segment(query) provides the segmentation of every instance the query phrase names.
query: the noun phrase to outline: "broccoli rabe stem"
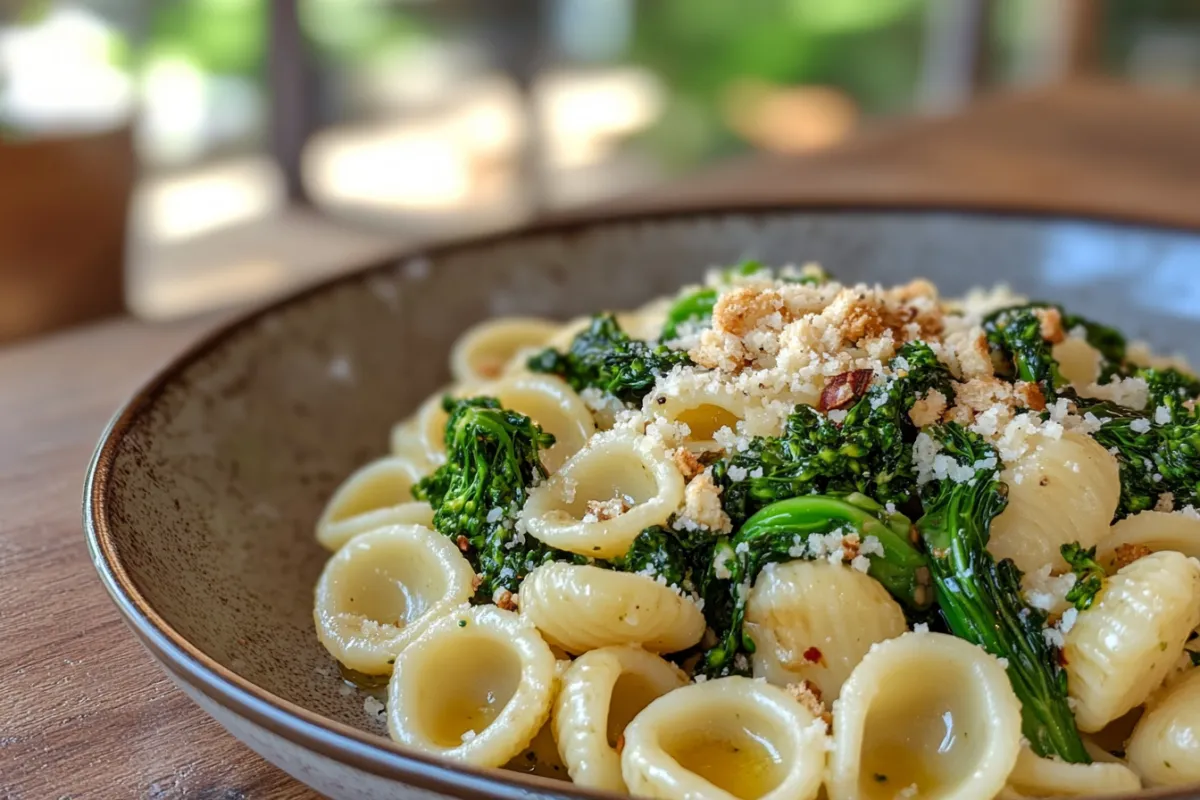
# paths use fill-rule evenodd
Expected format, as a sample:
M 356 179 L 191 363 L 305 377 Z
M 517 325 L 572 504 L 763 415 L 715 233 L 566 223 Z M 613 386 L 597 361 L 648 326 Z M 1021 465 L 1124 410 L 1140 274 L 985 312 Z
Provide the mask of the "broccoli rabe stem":
M 589 327 L 577 335 L 566 353 L 561 353 L 551 348 L 542 351 L 529 359 L 526 366 L 532 371 L 559 375 L 577 391 L 592 387 L 615 397 L 629 405 L 638 404 L 652 389 L 658 377 L 676 367 L 692 363 L 686 353 L 632 338 L 621 329 L 613 315 L 603 314 L 594 317 Z
M 912 523 L 900 513 L 889 512 L 864 495 L 856 494 L 841 497 L 818 495 L 791 498 L 768 505 L 750 518 L 734 536 L 717 541 L 705 600 L 711 626 L 718 632 L 719 643 L 706 654 L 703 669 L 710 676 L 739 671 L 736 656 L 755 652 L 754 642 L 742 631 L 749 590 L 761 569 L 768 563 L 815 557 L 825 549 L 812 546 L 813 538 L 836 532 L 858 534 L 860 545 L 871 535 L 879 540 L 883 553 L 863 553 L 868 560 L 868 572 L 913 611 L 929 607 L 933 599 L 928 561 L 912 544 Z M 715 585 L 727 588 L 724 599 L 713 597 Z
M 569 557 L 531 537 L 516 537 L 513 518 L 527 498 L 529 488 L 547 474 L 540 460 L 540 451 L 553 445 L 554 437 L 524 415 L 502 408 L 496 399 L 487 397 L 458 400 L 447 397 L 442 404 L 450 414 L 446 429 L 447 462 L 413 488 L 414 498 L 428 500 L 434 510 L 434 526 L 439 532 L 455 541 L 476 570 L 479 581 L 477 598 L 488 602 L 498 590 L 516 591 L 523 576 L 546 560 Z
M 951 632 L 980 646 L 990 654 L 1007 660 L 1007 674 L 1022 705 L 1023 733 L 1039 756 L 1056 756 L 1071 763 L 1090 763 L 1066 699 L 1066 674 L 1057 663 L 1057 653 L 1043 638 L 1044 614 L 1028 606 L 1021 597 L 1020 572 L 1010 560 L 995 561 L 986 548 L 991 521 L 1006 507 L 1007 487 L 997 479 L 1000 467 L 995 451 L 974 434 L 953 423 L 926 431 L 963 465 L 991 464 L 977 469 L 974 477 L 964 483 L 946 479 L 925 498 L 925 513 L 917 522 L 931 561 L 938 604 Z

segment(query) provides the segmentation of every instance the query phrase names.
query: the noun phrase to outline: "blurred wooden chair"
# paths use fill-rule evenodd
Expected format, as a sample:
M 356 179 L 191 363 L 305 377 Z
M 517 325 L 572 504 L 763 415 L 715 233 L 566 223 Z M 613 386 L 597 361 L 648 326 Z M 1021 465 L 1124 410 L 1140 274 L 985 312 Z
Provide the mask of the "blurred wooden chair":
M 98 134 L 22 140 L 0 137 L 0 343 L 123 311 L 124 305 L 124 282 L 127 218 L 136 169 L 131 129 L 127 128 Z

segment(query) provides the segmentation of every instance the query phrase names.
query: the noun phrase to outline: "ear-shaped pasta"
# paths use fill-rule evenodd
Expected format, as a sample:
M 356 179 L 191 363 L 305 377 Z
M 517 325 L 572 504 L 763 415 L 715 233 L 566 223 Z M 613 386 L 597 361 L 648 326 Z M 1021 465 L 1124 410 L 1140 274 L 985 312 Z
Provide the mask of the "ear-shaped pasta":
M 502 769 L 565 781 L 569 779 L 568 771 L 559 754 L 553 734 L 551 722 L 547 722 L 535 736 L 529 745 L 503 765 Z
M 1144 511 L 1123 519 L 1111 526 L 1109 534 L 1098 546 L 1097 560 L 1111 571 L 1118 562 L 1119 550 L 1124 546 L 1143 547 L 1153 551 L 1169 550 L 1179 552 L 1191 557 L 1200 558 L 1200 519 L 1179 513 L 1167 513 L 1152 511 Z
M 819 791 L 825 757 L 825 724 L 783 690 L 763 682 L 741 677 L 730 677 L 689 685 L 671 692 L 650 703 L 625 730 L 625 745 L 621 760 L 623 776 L 630 792 L 638 797 L 725 800 L 748 797 L 763 800 L 811 800 Z
M 392 671 L 392 660 L 434 620 L 469 600 L 473 593 L 474 571 L 453 542 L 421 525 L 397 525 L 363 533 L 348 542 L 329 559 L 317 584 L 314 614 L 318 638 L 334 658 L 351 669 L 370 675 L 384 675 Z
M 451 372 L 455 380 L 465 382 L 481 382 L 495 379 L 501 376 L 512 359 L 528 350 L 542 347 L 559 329 L 559 324 L 545 319 L 523 317 L 503 317 L 484 321 L 472 327 L 462 334 L 452 347 L 450 359 Z
M 621 760 L 617 747 L 629 722 L 653 700 L 687 683 L 687 677 L 681 670 L 658 656 L 634 646 L 613 646 L 590 651 L 577 658 L 566 671 L 554 709 L 552 722 L 560 756 L 567 767 L 572 781 L 577 785 L 623 793 L 627 791 L 621 772 Z
M 705 631 L 705 619 L 695 604 L 679 595 L 677 591 L 644 575 L 614 571 L 592 566 L 554 562 L 537 567 L 524 579 L 519 592 L 521 614 L 540 630 L 547 641 L 574 655 L 609 645 L 637 644 L 652 652 L 676 652 L 697 643 Z
M 836 699 L 846 678 L 875 643 L 900 636 L 907 628 L 901 608 L 877 581 L 848 566 L 821 561 L 796 561 L 767 565 L 759 575 L 748 597 L 745 628 L 756 647 L 753 657 L 754 674 L 778 686 L 809 680 L 814 683 L 827 703 Z
M 428 503 L 413 501 L 411 489 L 423 476 L 421 465 L 408 458 L 392 456 L 376 460 L 360 468 L 344 481 L 329 500 L 316 526 L 316 539 L 329 550 L 337 550 L 355 535 L 381 527 L 398 524 L 415 524 L 429 526 L 432 522 L 432 510 Z
M 1031 573 L 1047 563 L 1057 570 L 1067 568 L 1060 554 L 1061 545 L 1076 541 L 1084 547 L 1092 547 L 1106 534 L 1120 498 L 1119 470 L 1115 458 L 1089 436 L 1068 432 L 1059 439 L 1042 438 L 1039 446 L 1005 469 L 1001 477 L 1008 485 L 1008 507 L 993 521 L 988 549 L 998 559 L 1011 558 L 1023 572 Z
M 553 547 L 594 558 L 611 558 L 623 556 L 639 533 L 647 527 L 664 523 L 683 501 L 684 481 L 678 467 L 658 448 L 653 448 L 647 440 L 625 432 L 611 432 L 597 435 L 547 480 L 531 491 L 517 523 L 539 540 Z
M 507 378 L 480 388 L 480 394 L 496 397 L 504 407 L 529 417 L 546 431 L 555 436 L 555 444 L 541 455 L 542 461 L 548 472 L 556 472 L 567 459 L 583 448 L 595 430 L 595 424 L 587 406 L 566 382 L 556 376 L 527 374 Z
M 748 406 L 745 395 L 729 387 L 723 387 L 717 390 L 699 383 L 683 383 L 676 385 L 669 384 L 647 395 L 643 405 L 645 414 L 659 416 L 673 423 L 682 423 L 688 426 L 688 433 L 684 441 L 689 449 L 697 451 L 720 449 L 714 439 L 715 433 L 724 427 L 736 431 L 738 423 L 746 419 L 748 412 Z
M 1141 781 L 1132 770 L 1115 760 L 1105 761 L 1097 760 L 1090 764 L 1071 763 L 1056 759 L 1039 757 L 1023 744 L 1013 769 L 1008 778 L 1007 791 L 1002 796 L 1010 798 L 1030 798 L 1094 796 L 1135 792 L 1141 789 Z
M 891 800 L 899 794 L 935 800 L 973 800 L 991 797 L 1001 790 L 1017 759 L 1021 740 L 1020 704 L 1000 662 L 973 644 L 942 633 L 913 633 L 876 645 L 853 671 L 834 706 L 834 743 L 826 786 L 830 800 Z
M 424 442 L 420 436 L 415 415 L 393 426 L 391 430 L 389 439 L 390 451 L 393 456 L 407 459 L 419 468 L 423 475 L 433 471 L 437 466 L 430 461 Z
M 396 742 L 451 759 L 481 766 L 500 766 L 525 749 L 548 720 L 557 684 L 555 657 L 535 629 L 515 614 L 492 606 L 465 607 L 436 621 L 398 657 L 388 689 L 388 730 Z
M 1135 728 L 1126 748 L 1129 764 L 1149 786 L 1173 786 L 1200 783 L 1200 669 L 1192 669 L 1187 676 L 1156 695 L 1147 706 L 1146 712 Z
M 442 406 L 445 395 L 461 398 L 474 396 L 479 393 L 480 385 L 472 382 L 464 382 L 455 384 L 430 396 L 418 409 L 414 416 L 414 429 L 427 461 L 435 467 L 445 463 L 446 459 L 445 432 L 449 416 Z
M 668 312 L 675 302 L 674 297 L 662 297 L 653 300 L 633 311 L 618 315 L 618 320 L 623 330 L 633 338 L 649 341 L 656 340 L 660 337 Z
M 1094 604 L 1080 614 L 1065 638 L 1064 654 L 1068 676 L 1068 692 L 1075 700 L 1075 715 L 1079 729 L 1094 733 L 1144 701 L 1163 681 L 1180 656 L 1187 638 L 1200 622 L 1200 565 L 1180 553 L 1165 551 L 1143 557 L 1110 576 Z
M 1086 387 L 1097 381 L 1100 371 L 1100 353 L 1082 338 L 1070 336 L 1053 347 L 1052 356 L 1058 362 L 1060 374 L 1071 384 L 1078 388 Z

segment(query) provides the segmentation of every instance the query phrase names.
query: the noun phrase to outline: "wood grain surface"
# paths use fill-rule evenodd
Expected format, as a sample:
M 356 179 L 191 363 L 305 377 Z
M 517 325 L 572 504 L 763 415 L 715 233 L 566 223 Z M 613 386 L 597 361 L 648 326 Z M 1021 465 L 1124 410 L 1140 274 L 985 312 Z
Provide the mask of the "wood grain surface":
M 95 442 L 113 412 L 159 365 L 218 321 L 205 319 L 157 327 L 119 319 L 0 351 L 0 798 L 306 798 L 313 794 L 244 748 L 170 685 L 124 627 L 89 564 L 80 526 L 81 479 Z M 809 201 L 954 203 L 1059 209 L 1200 226 L 1200 98 L 1140 95 L 1106 86 L 1086 86 L 994 101 L 963 117 L 904 124 L 866 135 L 833 153 L 802 161 L 748 160 L 626 203 L 626 207 L 713 202 L 716 198 L 764 202 Z

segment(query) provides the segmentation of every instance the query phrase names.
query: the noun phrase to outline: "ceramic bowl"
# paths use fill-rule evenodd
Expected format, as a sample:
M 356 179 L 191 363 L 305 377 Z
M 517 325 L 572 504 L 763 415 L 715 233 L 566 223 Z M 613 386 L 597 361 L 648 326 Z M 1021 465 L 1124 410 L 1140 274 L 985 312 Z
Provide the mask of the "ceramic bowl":
M 448 379 L 447 354 L 453 339 L 467 326 L 490 315 L 529 314 L 566 318 L 599 309 L 631 307 L 700 276 L 706 268 L 752 257 L 771 263 L 818 261 L 843 280 L 897 282 L 926 275 L 950 295 L 1000 280 L 1031 296 L 1053 300 L 1200 362 L 1200 284 L 1193 275 L 1200 258 L 1200 235 L 1079 220 L 943 212 L 815 210 L 792 209 L 669 214 L 565 223 L 407 256 L 312 288 L 225 327 L 175 360 L 118 414 L 99 445 L 85 488 L 85 527 L 97 570 L 137 636 L 187 694 L 260 755 L 324 794 L 342 798 L 599 796 L 562 783 L 501 771 L 462 768 L 397 747 L 386 736 L 382 720 L 339 680 L 337 666 L 317 642 L 312 625 L 313 585 L 328 554 L 314 540 L 313 525 L 332 490 L 353 468 L 386 451 L 389 427 Z

